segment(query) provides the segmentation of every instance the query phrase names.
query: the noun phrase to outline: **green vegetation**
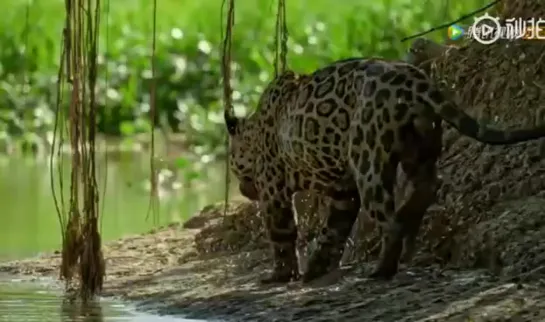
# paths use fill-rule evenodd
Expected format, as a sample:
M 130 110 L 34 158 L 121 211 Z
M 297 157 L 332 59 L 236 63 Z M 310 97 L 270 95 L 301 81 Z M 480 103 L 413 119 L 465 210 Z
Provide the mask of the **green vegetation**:
M 224 133 L 222 126 L 222 96 L 220 64 L 221 1 L 158 0 L 157 70 L 158 80 L 157 95 L 158 123 L 170 132 L 178 133 L 194 152 L 214 155 L 221 152 Z M 290 37 L 288 59 L 290 67 L 298 71 L 307 72 L 333 60 L 350 56 L 381 56 L 400 59 L 409 44 L 399 42 L 402 38 L 454 19 L 481 6 L 486 1 L 478 0 L 457 2 L 422 0 L 417 4 L 410 0 L 357 1 L 353 0 L 289 0 L 287 4 L 287 18 Z M 53 128 L 61 33 L 64 22 L 64 0 L 5 0 L 0 27 L 0 139 L 2 147 L 19 146 L 21 142 L 38 142 L 50 135 Z M 103 0 L 99 95 L 100 99 L 99 130 L 104 135 L 129 138 L 149 130 L 150 59 L 152 38 L 152 0 Z M 233 53 L 236 64 L 234 87 L 237 113 L 245 113 L 247 108 L 253 108 L 262 87 L 273 71 L 273 48 L 276 2 L 271 0 L 237 0 L 236 25 L 234 31 Z M 438 40 L 445 37 L 446 29 L 430 35 Z

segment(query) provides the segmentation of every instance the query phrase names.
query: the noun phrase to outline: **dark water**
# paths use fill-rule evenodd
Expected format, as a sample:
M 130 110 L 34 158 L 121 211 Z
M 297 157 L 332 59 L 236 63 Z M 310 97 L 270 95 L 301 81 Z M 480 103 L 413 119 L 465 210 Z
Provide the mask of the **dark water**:
M 36 280 L 20 280 L 0 276 L 0 322 L 31 322 L 35 321 L 44 322 L 115 322 L 119 321 L 134 322 L 200 322 L 204 320 L 193 320 L 170 316 L 158 316 L 137 311 L 130 305 L 111 299 L 99 299 L 95 305 L 82 311 L 80 305 L 67 302 L 63 303 L 62 290 L 57 284 L 48 279 Z

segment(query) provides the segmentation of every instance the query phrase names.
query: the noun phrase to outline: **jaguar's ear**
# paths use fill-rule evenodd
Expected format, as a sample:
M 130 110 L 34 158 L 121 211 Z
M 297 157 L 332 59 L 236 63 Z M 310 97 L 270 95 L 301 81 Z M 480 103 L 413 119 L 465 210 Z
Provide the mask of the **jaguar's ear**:
M 228 131 L 229 135 L 233 135 L 236 133 L 237 127 L 239 120 L 235 117 L 237 116 L 232 115 L 227 111 L 225 111 L 224 116 L 225 123 Z

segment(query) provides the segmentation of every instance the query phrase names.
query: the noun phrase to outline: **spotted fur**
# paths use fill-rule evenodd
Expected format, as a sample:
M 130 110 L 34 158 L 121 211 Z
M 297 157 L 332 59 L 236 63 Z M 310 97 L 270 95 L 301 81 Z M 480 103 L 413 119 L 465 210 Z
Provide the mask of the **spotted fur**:
M 465 135 L 489 144 L 511 144 L 545 136 L 545 126 L 509 131 L 496 130 L 480 124 L 462 111 L 436 87 L 423 71 L 408 63 L 356 58 L 339 61 L 307 75 L 298 75 L 290 71 L 274 79 L 263 92 L 256 112 L 247 118 L 239 118 L 226 114 L 226 124 L 231 138 L 230 151 L 231 169 L 240 181 L 241 192 L 250 198 L 260 201 L 273 251 L 274 266 L 272 275 L 262 282 L 285 282 L 299 278 L 295 248 L 297 233 L 291 202 L 293 193 L 304 190 L 313 190 L 331 198 L 328 218 L 319 235 L 317 249 L 310 258 L 304 280 L 309 281 L 319 277 L 338 267 L 345 243 L 360 209 L 377 222 L 382 232 L 382 248 L 379 262 L 371 277 L 390 278 L 396 274 L 402 251 L 411 255 L 422 217 L 435 195 L 436 183 L 436 161 L 441 151 L 441 121 L 445 120 Z M 404 205 L 396 209 L 394 191 L 398 163 L 402 166 L 415 191 Z

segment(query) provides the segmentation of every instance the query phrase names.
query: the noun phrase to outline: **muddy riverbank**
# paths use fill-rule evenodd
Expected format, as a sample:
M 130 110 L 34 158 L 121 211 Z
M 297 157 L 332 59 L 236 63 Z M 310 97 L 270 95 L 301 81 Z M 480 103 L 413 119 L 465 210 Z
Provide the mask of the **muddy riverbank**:
M 303 287 L 296 283 L 286 286 L 262 287 L 255 282 L 268 268 L 268 254 L 261 246 L 260 237 L 246 239 L 243 245 L 232 243 L 240 232 L 237 225 L 243 223 L 251 225 L 251 219 L 256 217 L 255 206 L 249 203 L 239 203 L 230 210 L 229 219 L 221 218 L 221 207 L 209 207 L 185 224 L 166 227 L 144 234 L 108 243 L 104 247 L 108 267 L 104 294 L 138 302 L 140 308 L 164 314 L 182 314 L 188 318 L 234 321 L 497 321 L 540 321 L 545 319 L 545 242 L 545 235 L 545 196 L 535 196 L 524 200 L 502 203 L 490 210 L 495 214 L 494 220 L 479 224 L 466 235 L 467 241 L 459 251 L 458 261 L 443 267 L 439 265 L 418 265 L 405 268 L 390 282 L 365 279 L 373 264 L 363 262 L 344 267 L 337 283 L 332 285 Z M 38 276 L 57 276 L 60 257 L 57 253 L 36 258 L 12 262 L 0 265 L 0 272 Z M 490 233 L 499 228 L 508 221 L 511 233 L 495 238 Z M 496 251 L 488 250 L 482 236 L 488 236 Z

